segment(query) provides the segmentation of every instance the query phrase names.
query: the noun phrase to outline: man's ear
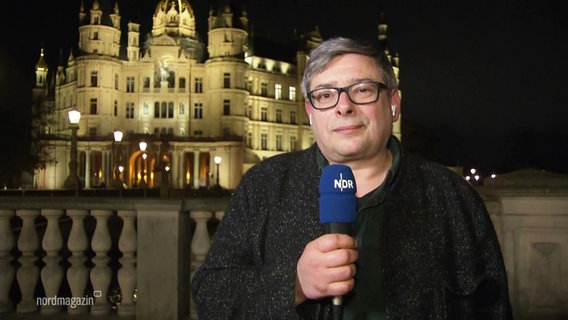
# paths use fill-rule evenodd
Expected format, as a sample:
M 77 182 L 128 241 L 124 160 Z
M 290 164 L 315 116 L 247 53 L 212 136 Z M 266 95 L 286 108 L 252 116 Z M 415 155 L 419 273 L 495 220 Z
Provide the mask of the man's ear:
M 399 118 L 401 113 L 401 101 L 400 96 L 398 90 L 394 89 L 392 93 L 391 98 L 391 104 L 392 118 L 392 122 L 396 122 Z

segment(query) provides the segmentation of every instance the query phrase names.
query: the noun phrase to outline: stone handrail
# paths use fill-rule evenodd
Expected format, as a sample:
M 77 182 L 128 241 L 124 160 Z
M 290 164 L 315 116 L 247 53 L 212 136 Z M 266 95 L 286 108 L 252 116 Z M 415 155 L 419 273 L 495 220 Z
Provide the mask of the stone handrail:
M 4 197 L 0 203 L 0 317 L 15 318 L 19 315 L 30 314 L 39 319 L 57 314 L 117 316 L 130 316 L 139 319 L 181 319 L 195 316 L 190 314 L 190 276 L 199 266 L 207 253 L 215 225 L 222 216 L 229 198 L 211 198 L 174 200 L 168 199 L 137 199 L 74 197 L 44 198 L 39 197 Z
M 0 318 L 10 320 L 24 314 L 40 319 L 48 314 L 97 314 L 123 316 L 133 315 L 138 319 L 196 319 L 196 315 L 191 313 L 190 280 L 193 273 L 202 263 L 209 249 L 211 240 L 228 204 L 229 197 L 207 198 L 191 197 L 180 199 L 97 197 L 32 197 L 26 196 L 4 196 L 0 198 Z M 489 186 L 479 189 L 494 223 L 501 245 L 508 275 L 510 296 L 515 318 L 567 318 L 568 312 L 565 306 L 568 287 L 563 279 L 568 279 L 568 253 L 568 188 L 556 189 L 504 189 Z M 73 308 L 66 302 L 52 305 L 47 299 L 56 295 L 66 298 L 89 298 L 87 306 L 77 305 Z

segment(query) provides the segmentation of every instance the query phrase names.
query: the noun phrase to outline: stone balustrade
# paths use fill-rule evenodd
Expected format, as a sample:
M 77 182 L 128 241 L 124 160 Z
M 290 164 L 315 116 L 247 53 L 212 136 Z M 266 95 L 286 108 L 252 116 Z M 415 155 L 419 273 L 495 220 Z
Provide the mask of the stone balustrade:
M 2 197 L 0 203 L 0 318 L 10 320 L 24 314 L 40 319 L 59 314 L 102 315 L 106 319 L 113 316 L 142 319 L 197 319 L 191 307 L 190 280 L 192 275 L 205 259 L 217 224 L 222 220 L 229 198 L 150 199 L 77 197 Z M 568 317 L 567 299 L 568 291 L 568 177 L 530 171 L 515 173 L 490 181 L 478 189 L 485 202 L 500 240 L 509 281 L 510 297 L 516 319 L 563 319 Z M 53 296 L 78 299 L 87 297 L 86 304 L 73 306 L 47 303 L 47 299 Z
M 0 318 L 13 319 L 26 315 L 39 319 L 59 314 L 113 317 L 130 317 L 138 319 L 182 319 L 195 316 L 190 309 L 190 276 L 203 261 L 209 249 L 210 242 L 215 226 L 221 218 L 228 202 L 228 198 L 179 200 L 157 199 L 76 198 L 9 197 L 0 201 Z

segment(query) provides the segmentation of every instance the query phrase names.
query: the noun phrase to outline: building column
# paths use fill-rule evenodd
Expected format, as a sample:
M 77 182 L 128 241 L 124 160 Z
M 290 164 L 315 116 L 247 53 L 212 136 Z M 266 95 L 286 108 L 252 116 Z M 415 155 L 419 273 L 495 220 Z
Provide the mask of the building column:
M 243 166 L 242 164 L 244 160 L 244 155 L 242 149 L 235 147 L 230 147 L 227 153 L 228 157 L 226 164 L 226 170 L 229 170 L 227 174 L 228 177 L 227 188 L 232 189 L 236 188 L 240 179 L 243 174 Z
M 85 175 L 84 179 L 85 183 L 84 187 L 86 188 L 90 188 L 91 186 L 90 177 L 91 179 L 90 172 L 91 163 L 90 154 L 90 149 L 86 149 L 85 152 Z
M 109 177 L 110 168 L 109 170 L 109 165 L 112 161 L 110 159 L 110 154 L 108 150 L 104 149 L 103 149 L 101 153 L 102 153 L 102 166 L 101 171 L 102 169 L 102 175 L 103 175 L 100 180 L 99 183 L 104 182 L 105 185 L 110 186 L 112 185 L 112 179 L 110 175 Z
M 172 175 L 172 187 L 175 188 L 182 188 L 183 186 L 183 174 L 182 155 L 181 157 L 182 151 L 177 150 L 173 150 L 175 151 L 172 151 L 172 161 L 171 165 Z
M 179 175 L 178 186 L 179 188 L 183 188 L 185 184 L 185 172 L 184 168 L 185 158 L 185 152 L 183 151 L 179 151 L 178 156 L 178 167 Z
M 172 146 L 171 148 L 170 166 L 171 178 L 169 184 L 170 182 L 170 187 L 173 188 L 178 188 L 178 180 L 179 172 L 177 169 L 177 162 L 178 164 L 177 157 L 177 152 Z
M 200 161 L 200 151 L 196 150 L 195 152 L 194 150 L 194 167 L 192 180 L 193 180 L 194 187 L 197 189 L 200 187 L 199 175 Z
M 214 161 L 214 158 L 216 154 L 216 150 L 212 151 L 209 151 L 209 170 L 207 178 L 207 187 L 211 187 L 216 185 L 216 176 L 217 172 L 216 169 L 216 165 Z

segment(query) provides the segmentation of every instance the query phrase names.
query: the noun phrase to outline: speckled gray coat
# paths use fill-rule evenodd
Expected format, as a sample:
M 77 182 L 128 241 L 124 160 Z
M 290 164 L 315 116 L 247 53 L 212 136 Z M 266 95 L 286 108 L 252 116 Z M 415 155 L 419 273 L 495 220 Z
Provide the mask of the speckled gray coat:
M 460 177 L 442 166 L 412 156 L 402 149 L 400 168 L 392 184 L 387 187 L 386 216 L 381 255 L 385 284 L 387 315 L 389 319 L 509 319 L 511 315 L 505 270 L 497 238 L 483 202 L 474 190 Z M 318 201 L 318 186 L 320 174 L 316 161 L 317 147 L 313 146 L 307 150 L 273 157 L 250 169 L 244 176 L 216 233 L 206 261 L 193 278 L 192 291 L 200 319 L 326 319 L 329 311 L 328 299 L 307 302 L 297 308 L 293 305 L 296 263 L 306 244 L 324 232 L 319 222 Z

